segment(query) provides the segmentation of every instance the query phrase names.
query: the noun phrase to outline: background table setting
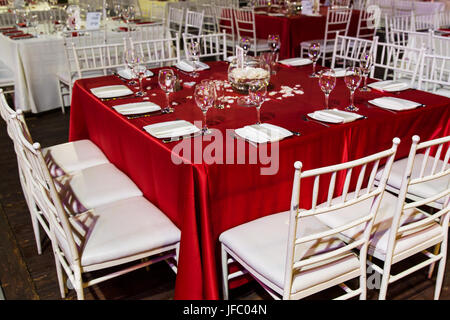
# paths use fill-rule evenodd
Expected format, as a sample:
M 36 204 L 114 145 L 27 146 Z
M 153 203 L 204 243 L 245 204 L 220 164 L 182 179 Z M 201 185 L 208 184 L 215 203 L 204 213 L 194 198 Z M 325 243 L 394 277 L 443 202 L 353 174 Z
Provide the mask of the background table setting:
M 319 77 L 311 77 L 312 63 L 301 63 L 297 67 L 292 59 L 288 65 L 279 63 L 263 93 L 261 88 L 250 88 L 249 96 L 257 104 L 246 106 L 239 103 L 248 96 L 234 89 L 230 77 L 230 64 L 224 61 L 208 62 L 209 69 L 186 72 L 173 67 L 163 72 L 159 69 L 151 69 L 153 76 L 143 78 L 140 86 L 116 75 L 78 80 L 73 87 L 69 140 L 90 139 L 107 155 L 108 159 L 135 182 L 147 198 L 164 212 L 182 230 L 175 293 L 175 299 L 219 299 L 220 269 L 218 237 L 225 230 L 272 213 L 288 210 L 290 202 L 294 161 L 302 161 L 305 170 L 352 160 L 390 147 L 393 137 L 398 136 L 404 141 L 410 141 L 412 135 L 417 134 L 424 140 L 450 134 L 450 102 L 448 98 L 413 89 L 377 86 L 375 80 L 369 79 L 370 91 L 360 91 L 361 77 L 355 72 L 352 78 L 347 71 L 343 76 L 318 66 Z M 262 175 L 261 170 L 275 163 L 251 162 L 261 154 L 262 148 L 267 148 L 268 154 L 278 152 L 275 175 Z M 187 144 L 199 147 L 203 154 L 208 153 L 224 161 L 207 161 L 196 154 L 180 153 L 180 147 Z M 213 101 L 205 102 L 208 86 L 218 81 L 224 86 L 222 91 Z M 397 158 L 405 157 L 410 149 L 406 142 L 400 145 Z M 164 73 L 177 81 L 169 89 Z M 312 196 L 306 193 L 301 195 L 306 207 Z M 217 136 L 224 148 L 215 148 Z M 342 187 L 344 179 L 338 178 L 336 183 Z M 245 152 L 243 158 L 239 158 L 238 149 Z M 234 285 L 240 285 L 246 279 L 239 279 Z

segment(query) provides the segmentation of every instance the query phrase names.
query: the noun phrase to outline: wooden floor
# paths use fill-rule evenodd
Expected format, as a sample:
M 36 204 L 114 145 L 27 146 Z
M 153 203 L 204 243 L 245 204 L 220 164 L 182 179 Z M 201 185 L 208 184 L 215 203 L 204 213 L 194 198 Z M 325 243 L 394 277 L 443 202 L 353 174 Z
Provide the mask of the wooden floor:
M 44 239 L 43 254 L 38 256 L 29 215 L 24 199 L 17 174 L 17 165 L 12 143 L 7 135 L 4 122 L 0 120 L 0 252 L 0 283 L 3 289 L 4 295 L 7 300 L 24 300 L 35 299 L 52 300 L 61 299 L 58 288 L 54 260 L 49 241 Z M 142 269 L 89 288 L 85 290 L 86 299 L 137 299 L 141 300 L 156 299 L 172 299 L 174 293 L 175 275 L 166 263 L 159 263 L 147 269 Z M 68 141 L 69 113 L 63 114 L 59 109 L 48 113 L 37 115 L 27 115 L 27 122 L 30 128 L 34 141 L 40 142 L 43 147 Z M 426 269 L 413 274 L 389 287 L 388 299 L 433 299 L 435 274 L 431 280 L 426 278 Z M 254 300 L 271 299 L 255 281 L 230 292 L 232 299 Z M 447 258 L 447 270 L 441 294 L 441 299 L 450 300 L 450 269 Z M 307 298 L 310 299 L 330 299 L 336 291 L 332 290 Z M 367 299 L 377 299 L 377 291 L 369 290 Z M 75 292 L 71 289 L 65 299 L 76 299 Z

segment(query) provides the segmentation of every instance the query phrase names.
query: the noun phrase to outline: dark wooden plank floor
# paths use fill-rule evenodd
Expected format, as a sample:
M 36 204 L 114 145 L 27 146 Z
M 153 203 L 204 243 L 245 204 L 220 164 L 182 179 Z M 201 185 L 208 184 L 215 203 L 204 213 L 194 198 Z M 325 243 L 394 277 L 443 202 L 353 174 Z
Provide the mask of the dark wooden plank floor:
M 17 172 L 17 165 L 12 143 L 7 135 L 4 122 L 0 121 L 0 195 L 0 282 L 6 299 L 24 300 L 35 299 L 53 300 L 60 299 L 55 267 L 51 246 L 48 240 L 44 240 L 42 256 L 37 254 L 34 236 L 28 211 L 23 196 Z M 175 285 L 175 275 L 165 263 L 159 263 L 147 269 L 142 269 L 89 288 L 85 291 L 86 299 L 172 299 Z M 35 142 L 40 142 L 43 147 L 68 141 L 69 113 L 63 115 L 59 109 L 39 115 L 27 115 L 27 121 Z M 432 299 L 433 295 L 435 275 L 430 281 L 426 277 L 426 271 L 422 270 L 411 275 L 401 281 L 390 286 L 388 299 Z M 271 298 L 256 283 L 252 282 L 231 292 L 232 299 L 258 300 Z M 450 300 L 450 268 L 448 265 L 441 295 L 441 299 Z M 307 299 L 328 299 L 333 296 L 335 290 L 330 290 Z M 377 291 L 369 290 L 368 299 L 377 299 Z M 66 299 L 77 299 L 74 291 L 70 290 Z

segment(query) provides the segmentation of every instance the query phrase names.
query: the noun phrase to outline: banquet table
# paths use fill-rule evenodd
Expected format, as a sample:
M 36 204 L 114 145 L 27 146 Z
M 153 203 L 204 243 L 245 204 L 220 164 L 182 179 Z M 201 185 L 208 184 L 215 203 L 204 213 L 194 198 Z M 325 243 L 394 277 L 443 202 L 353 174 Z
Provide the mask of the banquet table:
M 209 127 L 218 135 L 199 137 L 176 142 L 164 143 L 148 134 L 142 127 L 150 124 L 179 119 L 201 122 L 202 114 L 192 98 L 194 89 L 187 87 L 171 94 L 170 100 L 176 103 L 173 113 L 129 119 L 116 112 L 111 106 L 143 100 L 141 98 L 101 101 L 90 92 L 90 88 L 125 83 L 116 76 L 108 76 L 75 81 L 72 100 L 69 140 L 90 139 L 101 148 L 111 162 L 130 177 L 142 191 L 146 198 L 162 210 L 181 230 L 180 247 L 174 299 L 220 299 L 220 255 L 218 237 L 224 231 L 240 224 L 271 214 L 289 210 L 295 161 L 302 161 L 304 170 L 335 164 L 359 158 L 391 147 L 393 138 L 397 136 L 402 140 L 396 158 L 407 156 L 412 135 L 417 134 L 424 140 L 450 134 L 450 99 L 429 93 L 411 89 L 395 94 L 373 90 L 367 93 L 356 92 L 355 102 L 367 119 L 341 124 L 324 125 L 303 119 L 304 114 L 324 108 L 324 97 L 318 85 L 318 80 L 309 78 L 311 65 L 299 67 L 279 66 L 277 73 L 271 77 L 268 99 L 261 107 L 261 121 L 299 132 L 301 136 L 292 136 L 268 147 L 273 157 L 271 163 L 251 160 L 262 148 L 234 138 L 227 130 L 256 123 L 256 112 L 254 107 L 242 107 L 232 102 L 224 109 L 211 108 L 207 115 Z M 412 100 L 427 105 L 422 108 L 394 113 L 375 107 L 367 107 L 366 101 L 381 96 L 393 96 Z M 330 107 L 344 109 L 349 101 L 349 92 L 341 77 L 330 97 Z M 200 72 L 200 77 L 194 80 L 198 83 L 202 79 L 226 79 L 227 62 L 210 62 L 211 69 Z M 157 77 L 152 77 L 143 84 L 149 86 L 148 99 L 164 107 L 166 102 L 164 93 L 158 88 Z M 193 154 L 179 152 L 178 148 L 185 142 L 205 153 L 215 148 L 217 162 L 207 161 Z M 312 195 L 307 183 L 302 182 L 301 202 L 306 208 Z M 279 167 L 275 174 L 263 175 L 260 170 L 276 163 Z M 286 87 L 301 87 L 305 94 L 286 94 Z M 182 81 L 194 81 L 189 75 L 178 73 Z M 238 150 L 245 153 L 244 161 L 238 161 Z M 226 92 L 228 98 L 242 95 L 234 92 Z M 224 148 L 216 148 L 216 143 L 223 143 Z M 326 190 L 320 189 L 322 200 Z M 343 181 L 338 179 L 337 184 L 342 186 Z
M 261 9 L 255 10 L 255 14 L 256 34 L 259 39 L 267 39 L 269 34 L 280 34 L 281 46 L 279 53 L 280 59 L 296 57 L 300 56 L 300 43 L 309 40 L 323 39 L 325 34 L 326 18 L 328 7 L 322 6 L 320 10 L 321 16 L 311 16 L 300 14 L 288 17 L 274 16 L 256 13 L 265 10 Z M 349 36 L 355 36 L 357 32 L 357 28 L 360 10 L 353 10 L 348 33 Z

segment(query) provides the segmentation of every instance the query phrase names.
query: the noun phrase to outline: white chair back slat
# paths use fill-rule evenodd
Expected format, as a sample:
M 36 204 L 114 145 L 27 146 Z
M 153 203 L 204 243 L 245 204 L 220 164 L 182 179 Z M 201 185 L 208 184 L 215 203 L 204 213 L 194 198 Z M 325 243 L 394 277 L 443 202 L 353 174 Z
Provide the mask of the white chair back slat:
M 170 6 L 169 9 L 167 19 L 167 28 L 174 34 L 176 33 L 180 35 L 184 21 L 185 8 L 178 8 Z
M 180 40 L 178 34 L 175 34 L 175 36 L 170 36 L 166 38 L 162 39 L 158 39 L 139 41 L 132 41 L 132 45 L 136 51 L 140 53 L 143 58 L 142 62 L 149 68 L 163 66 L 171 66 L 175 64 L 180 61 L 180 46 L 179 44 Z
M 375 56 L 376 47 L 378 42 L 378 37 L 376 36 L 371 40 L 367 39 L 363 39 L 345 36 L 338 34 L 335 40 L 335 46 L 334 48 L 331 66 L 333 68 L 340 66 L 346 67 L 351 66 L 358 66 L 359 64 L 360 58 L 363 52 L 371 53 Z
M 433 54 L 424 54 L 420 65 L 419 76 L 419 82 L 418 86 L 419 90 L 423 90 L 450 97 L 450 56 L 445 56 Z
M 203 34 L 199 36 L 183 34 L 183 41 L 185 45 L 189 44 L 189 43 L 194 41 L 200 43 L 200 52 L 199 57 L 200 59 L 204 58 L 215 57 L 216 59 L 220 59 L 225 60 L 227 56 L 226 37 L 226 32 L 214 34 Z M 188 54 L 186 49 L 185 52 L 185 58 L 188 59 Z
M 199 12 L 195 11 L 192 11 L 188 9 L 186 12 L 185 21 L 185 26 L 184 33 L 189 34 L 198 35 L 202 35 L 204 16 L 204 11 Z
M 357 29 L 356 38 L 362 38 L 371 40 L 375 37 L 377 30 L 379 22 L 379 18 L 378 13 L 374 10 L 367 10 L 367 7 L 363 7 L 365 8 L 360 9 L 360 13 L 359 16 Z

